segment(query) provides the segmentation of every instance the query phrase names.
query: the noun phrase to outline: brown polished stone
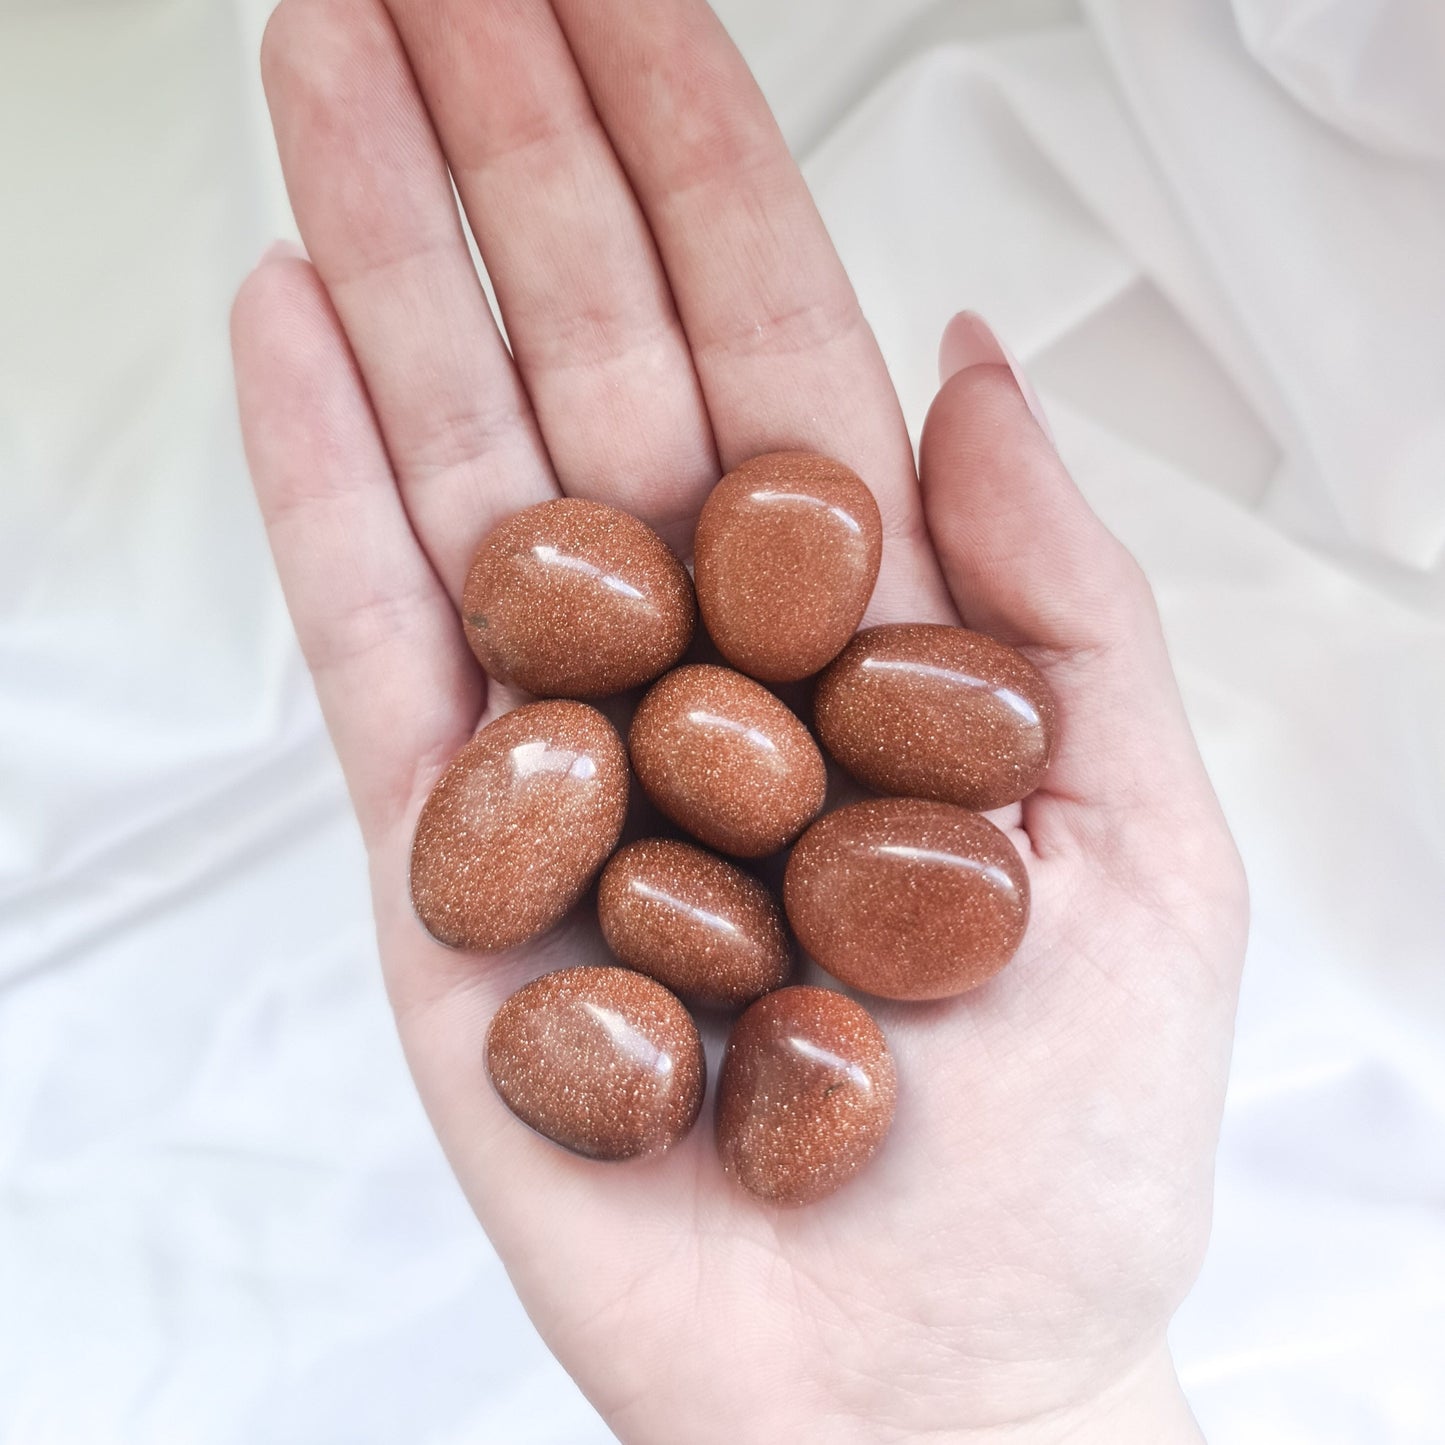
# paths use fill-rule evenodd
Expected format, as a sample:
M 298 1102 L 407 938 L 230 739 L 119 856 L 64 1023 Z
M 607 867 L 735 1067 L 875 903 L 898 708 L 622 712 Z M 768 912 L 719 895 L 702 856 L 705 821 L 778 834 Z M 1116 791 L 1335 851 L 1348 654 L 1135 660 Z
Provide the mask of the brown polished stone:
M 859 624 L 875 585 L 881 558 L 882 526 L 876 502 L 865 483 L 845 465 L 810 452 L 775 452 L 751 459 L 727 474 L 713 490 L 703 508 L 696 531 L 694 568 L 698 603 L 710 636 L 729 663 L 752 676 L 771 682 L 796 680 L 817 672 L 839 653 Z
M 486 1069 L 501 1098 L 524 1123 L 565 1148 L 594 1159 L 619 1160 L 663 1152 L 685 1136 L 696 1120 L 703 1098 L 706 1068 L 700 1034 L 685 1008 L 666 988 L 638 973 L 623 968 L 583 966 L 547 973 L 508 998 L 493 1019 L 486 1041 Z
M 980 810 L 997 808 L 1026 796 L 1039 785 L 1053 752 L 1056 703 L 1040 672 L 1019 652 L 980 633 L 957 627 L 917 623 L 878 626 L 859 633 L 819 680 L 814 701 L 816 734 L 834 759 L 857 780 L 880 792 L 937 799 Z
M 637 709 L 628 735 L 631 760 L 638 779 L 650 799 L 670 819 L 713 848 L 741 857 L 761 857 L 790 843 L 823 806 L 827 770 L 815 742 L 794 713 L 758 683 L 732 670 L 706 664 L 674 669 L 651 688 Z
M 692 639 L 696 617 L 693 589 L 685 568 L 658 535 L 641 521 L 611 506 L 576 498 L 560 498 L 522 510 L 494 529 L 478 549 L 464 588 L 463 617 L 468 642 L 490 676 L 540 696 L 595 697 L 619 692 L 654 679 L 680 658 Z
M 1013 957 L 1023 937 L 1029 913 L 1029 882 L 1022 860 L 1008 838 L 987 819 L 951 804 L 919 799 L 875 799 L 847 806 L 822 817 L 801 837 L 788 862 L 784 889 L 786 913 L 802 948 L 833 976 L 860 990 L 888 998 L 918 1000 L 946 997 L 974 988 L 995 974 Z
M 419 816 L 411 856 L 411 895 L 418 918 L 437 940 L 450 946 L 479 951 L 498 951 L 521 943 L 551 928 L 572 907 L 617 843 L 626 811 L 629 785 L 626 752 L 613 726 L 594 708 L 574 701 L 547 701 L 521 707 L 488 724 L 458 754 L 432 790 Z
M 700 848 L 678 840 L 651 838 L 632 843 L 615 854 L 602 873 L 598 893 L 598 912 L 604 939 L 621 962 L 658 980 L 690 1002 L 704 1007 L 727 1008 L 744 1004 L 785 983 L 791 968 L 790 944 L 781 908 L 763 885 L 733 865 Z
M 893 1118 L 896 1095 L 895 1069 L 883 1035 L 863 1007 L 843 994 L 815 987 L 790 987 L 768 994 L 747 1009 L 732 1030 L 720 1072 L 716 1120 L 718 1151 L 725 1169 L 753 1194 L 778 1205 L 805 1205 L 831 1194 L 862 1168 L 884 1140 Z

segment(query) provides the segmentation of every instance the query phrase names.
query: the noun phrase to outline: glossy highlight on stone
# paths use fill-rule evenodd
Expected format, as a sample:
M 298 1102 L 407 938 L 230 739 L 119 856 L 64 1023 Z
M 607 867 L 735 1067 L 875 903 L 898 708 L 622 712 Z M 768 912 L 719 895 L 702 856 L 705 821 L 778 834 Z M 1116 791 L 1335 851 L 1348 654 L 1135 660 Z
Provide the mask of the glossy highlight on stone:
M 606 944 L 623 964 L 654 977 L 692 1004 L 715 1008 L 738 1007 L 785 983 L 791 969 L 791 948 L 781 908 L 763 885 L 733 865 L 687 842 L 652 837 L 629 844 L 614 855 L 602 873 L 598 891 L 598 915 Z
M 699 608 L 712 639 L 729 663 L 751 676 L 771 682 L 796 680 L 816 673 L 838 654 L 858 626 L 873 591 L 881 561 L 882 527 L 877 504 L 865 483 L 844 464 L 812 453 L 793 451 L 764 454 L 740 465 L 719 481 L 704 505 L 694 539 L 694 572 Z
M 732 1030 L 720 1071 L 715 1132 L 723 1168 L 752 1194 L 779 1205 L 802 1205 L 822 1199 L 846 1183 L 875 1153 L 892 1123 L 896 1098 L 896 1073 L 885 1039 L 864 1008 L 845 995 L 820 988 L 797 986 L 770 993 L 747 1009 Z
M 615 508 L 579 498 L 560 498 L 523 509 L 493 530 L 477 551 L 465 585 L 462 611 L 467 640 L 489 676 L 541 696 L 584 698 L 618 693 L 656 678 L 682 656 L 692 639 L 697 617 L 692 585 L 684 566 L 656 533 L 639 520 Z
M 412 901 L 419 920 L 439 942 L 463 949 L 495 952 L 524 942 L 556 924 L 576 902 L 616 845 L 625 817 L 629 786 L 626 754 L 616 730 L 597 709 L 572 701 L 548 701 L 523 706 L 487 724 L 458 754 L 436 784 L 421 811 L 413 841 L 410 876 Z
M 859 633 L 818 681 L 814 703 L 816 733 L 828 752 L 854 778 L 879 792 L 936 799 L 978 810 L 994 809 L 1021 799 L 1039 786 L 1053 752 L 1056 712 L 1053 696 L 1041 673 L 1020 652 L 982 634 L 959 627 L 917 623 L 876 626 Z
M 920 799 L 867 800 L 836 810 L 813 824 L 798 842 L 787 864 L 784 888 L 785 911 L 802 948 L 833 976 L 858 990 L 893 999 L 924 1000 L 956 995 L 987 981 L 1010 961 L 1022 940 L 1029 915 L 1029 881 L 1021 858 L 1004 833 L 983 817 L 952 804 Z
M 649 690 L 636 711 L 628 738 L 633 770 L 647 795 L 663 814 L 712 848 L 741 857 L 761 857 L 788 845 L 821 809 L 826 789 L 826 769 L 819 749 L 798 717 L 761 685 L 730 669 L 709 665 L 693 665 L 671 671 Z
M 697 1118 L 704 1094 L 706 1067 L 700 1035 L 685 1008 L 666 988 L 640 974 L 623 968 L 582 966 L 546 974 L 507 998 L 493 1020 L 486 1040 L 486 1068 L 496 1090 L 511 1111 L 533 1129 L 573 1152 L 595 1159 L 620 1160 L 663 1152 L 685 1136 Z

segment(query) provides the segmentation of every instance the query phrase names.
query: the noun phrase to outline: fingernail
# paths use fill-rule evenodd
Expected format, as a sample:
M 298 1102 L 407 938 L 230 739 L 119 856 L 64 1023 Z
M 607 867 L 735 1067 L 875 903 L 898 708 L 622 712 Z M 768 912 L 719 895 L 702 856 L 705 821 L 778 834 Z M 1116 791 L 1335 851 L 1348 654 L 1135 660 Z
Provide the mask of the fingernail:
M 277 239 L 270 244 L 262 254 L 259 264 L 264 264 L 275 260 L 286 259 L 306 259 L 306 253 L 302 247 L 294 241 L 287 239 Z
M 945 328 L 940 348 L 939 365 L 941 382 L 945 382 L 961 371 L 977 365 L 1003 365 L 1008 368 L 1031 414 L 1052 443 L 1054 436 L 1038 397 L 1017 359 L 981 316 L 970 310 L 956 315 Z

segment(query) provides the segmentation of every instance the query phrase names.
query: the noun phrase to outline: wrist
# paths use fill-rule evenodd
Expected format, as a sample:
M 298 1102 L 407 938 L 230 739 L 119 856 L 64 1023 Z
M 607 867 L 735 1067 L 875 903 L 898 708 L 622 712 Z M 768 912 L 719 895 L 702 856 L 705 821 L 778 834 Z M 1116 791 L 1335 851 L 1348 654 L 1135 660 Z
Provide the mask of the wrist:
M 1056 1409 L 1038 1417 L 940 1437 L 948 1445 L 1066 1445 L 1204 1445 L 1204 1437 L 1183 1394 L 1167 1345 L 1162 1344 L 1096 1395 L 1075 1405 Z
M 788 1399 L 783 1411 L 766 1411 L 766 1398 L 739 1396 L 728 1401 L 735 1408 L 709 1411 L 700 1419 L 689 1406 L 650 1398 L 645 1419 L 609 1419 L 620 1440 L 646 1445 L 673 1445 L 680 1440 L 733 1445 L 774 1445 L 778 1440 L 828 1441 L 830 1445 L 1204 1445 L 1204 1440 L 1181 1390 L 1167 1347 L 1162 1344 L 1107 1384 L 1068 1404 L 988 1424 L 976 1400 L 963 1423 L 949 1423 L 942 1410 L 925 1409 L 917 1394 L 901 1398 L 898 1383 L 887 1392 L 887 1401 L 855 1402 L 846 1410 L 820 1408 L 818 1400 Z M 925 1391 L 928 1400 L 942 1399 L 941 1392 Z

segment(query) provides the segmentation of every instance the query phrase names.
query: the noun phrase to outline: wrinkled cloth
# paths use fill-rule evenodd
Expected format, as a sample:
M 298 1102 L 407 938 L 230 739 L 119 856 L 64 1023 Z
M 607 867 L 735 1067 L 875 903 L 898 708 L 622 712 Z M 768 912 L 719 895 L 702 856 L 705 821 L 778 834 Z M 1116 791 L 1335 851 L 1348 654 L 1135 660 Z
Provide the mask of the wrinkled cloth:
M 1214 1243 L 1171 1336 L 1186 1389 L 1213 1445 L 1425 1445 L 1440 1438 L 1445 1297 L 1445 348 L 1445 50 L 1434 0 L 975 0 L 731 0 L 721 8 L 780 114 L 887 355 L 915 436 L 933 392 L 941 326 L 965 305 L 986 315 L 1030 369 L 1070 467 L 1153 580 L 1191 717 L 1251 873 L 1255 918 L 1220 1158 Z M 9 1445 L 587 1444 L 610 1435 L 535 1335 L 433 1143 L 399 1055 L 376 969 L 361 848 L 254 516 L 234 423 L 223 325 L 231 292 L 265 241 L 289 225 L 254 71 L 262 0 L 13 1 L 0 16 L 0 506 L 0 1437 Z

